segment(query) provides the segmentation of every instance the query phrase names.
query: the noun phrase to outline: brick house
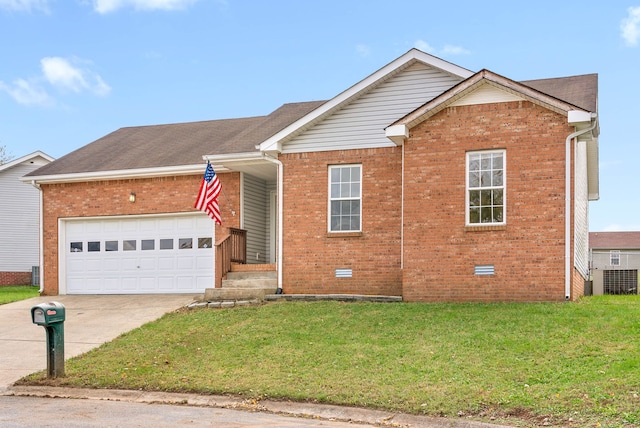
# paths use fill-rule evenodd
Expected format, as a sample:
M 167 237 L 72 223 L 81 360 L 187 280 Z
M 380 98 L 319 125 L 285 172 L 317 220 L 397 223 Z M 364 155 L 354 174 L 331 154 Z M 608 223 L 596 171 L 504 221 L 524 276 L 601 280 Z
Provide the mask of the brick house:
M 122 128 L 24 177 L 39 184 L 43 195 L 44 293 L 119 293 L 200 292 L 215 285 L 219 287 L 226 270 L 222 248 L 235 233 L 243 233 L 241 262 L 256 269 L 276 269 L 278 286 L 285 293 L 396 295 L 407 301 L 558 301 L 580 297 L 588 274 L 588 201 L 598 199 L 598 156 L 597 75 L 516 82 L 484 69 L 476 73 L 413 49 L 328 101 L 285 104 L 267 116 L 190 123 Z M 214 226 L 207 216 L 192 209 L 204 168 L 203 160 L 211 160 L 222 183 L 221 208 L 223 226 Z

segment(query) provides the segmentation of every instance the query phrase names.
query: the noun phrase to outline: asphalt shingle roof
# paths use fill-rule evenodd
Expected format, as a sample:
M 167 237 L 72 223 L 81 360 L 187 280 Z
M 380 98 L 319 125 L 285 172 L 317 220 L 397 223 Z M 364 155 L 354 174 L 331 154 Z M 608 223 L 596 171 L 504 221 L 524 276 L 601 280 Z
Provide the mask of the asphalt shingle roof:
M 121 128 L 87 145 L 80 148 L 29 174 L 31 176 L 41 176 L 103 171 L 114 171 L 130 169 L 165 167 L 185 165 L 195 165 L 203 162 L 202 155 L 210 155 L 255 152 L 258 144 L 324 103 L 324 101 L 285 104 L 267 116 L 158 125 L 129 127 Z
M 556 78 L 522 81 L 520 83 L 586 110 L 592 112 L 597 112 L 598 78 L 598 74 L 588 74 L 584 75 Z
M 634 249 L 640 249 L 640 231 L 630 231 L 626 232 L 589 232 L 589 247 L 593 249 L 607 249 L 611 250 Z

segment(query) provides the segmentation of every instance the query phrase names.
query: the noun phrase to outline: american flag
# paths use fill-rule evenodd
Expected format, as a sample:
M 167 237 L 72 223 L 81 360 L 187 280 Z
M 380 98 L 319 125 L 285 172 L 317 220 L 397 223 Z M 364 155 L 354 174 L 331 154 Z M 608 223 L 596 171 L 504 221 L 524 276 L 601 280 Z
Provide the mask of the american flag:
M 219 208 L 217 200 L 221 190 L 221 184 L 210 162 L 208 162 L 196 201 L 194 207 L 206 213 L 218 224 L 222 225 Z

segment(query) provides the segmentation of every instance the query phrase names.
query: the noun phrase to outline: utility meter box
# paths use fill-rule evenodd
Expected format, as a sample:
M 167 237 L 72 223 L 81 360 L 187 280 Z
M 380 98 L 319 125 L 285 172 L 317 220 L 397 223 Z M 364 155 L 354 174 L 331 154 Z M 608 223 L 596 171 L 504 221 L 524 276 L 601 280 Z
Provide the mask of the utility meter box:
M 48 326 L 65 322 L 66 311 L 64 306 L 58 302 L 47 302 L 35 306 L 31 308 L 32 322 L 35 324 L 43 326 Z

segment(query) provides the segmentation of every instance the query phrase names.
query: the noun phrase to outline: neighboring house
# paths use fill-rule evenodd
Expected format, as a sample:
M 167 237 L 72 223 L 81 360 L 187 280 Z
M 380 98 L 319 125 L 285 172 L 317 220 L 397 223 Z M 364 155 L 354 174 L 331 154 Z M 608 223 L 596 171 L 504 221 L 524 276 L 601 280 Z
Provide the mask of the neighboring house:
M 591 256 L 591 275 L 594 295 L 613 294 L 638 294 L 638 287 L 640 267 L 640 232 L 590 232 L 589 241 Z
M 32 281 L 32 275 L 37 274 L 40 263 L 39 259 L 40 231 L 40 193 L 35 187 L 20 181 L 21 177 L 51 162 L 53 158 L 42 152 L 38 151 L 0 165 L 0 238 L 0 285 L 30 285 Z
M 286 104 L 267 116 L 188 123 L 122 128 L 24 177 L 39 184 L 43 193 L 44 287 L 45 294 L 199 292 L 221 282 L 224 238 L 246 232 L 245 263 L 275 267 L 282 293 L 396 295 L 407 301 L 561 301 L 582 296 L 588 273 L 588 201 L 598 199 L 598 151 L 597 74 L 518 82 L 486 70 L 475 73 L 414 49 L 328 101 Z M 211 161 L 223 186 L 219 202 L 224 226 L 215 226 L 206 215 L 192 209 L 204 170 L 203 159 Z

